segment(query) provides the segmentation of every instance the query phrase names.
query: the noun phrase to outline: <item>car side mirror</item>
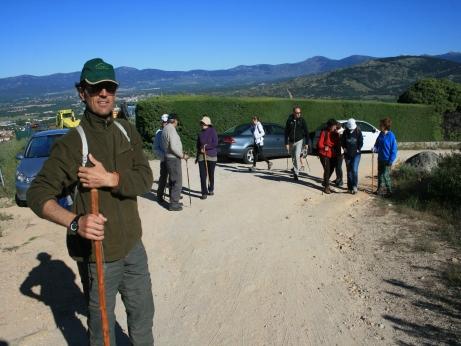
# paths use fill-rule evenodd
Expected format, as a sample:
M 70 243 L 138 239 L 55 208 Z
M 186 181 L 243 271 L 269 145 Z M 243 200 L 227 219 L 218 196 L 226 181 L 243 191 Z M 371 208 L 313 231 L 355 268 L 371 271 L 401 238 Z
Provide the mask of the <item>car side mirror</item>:
M 22 160 L 24 157 L 25 156 L 21 153 L 17 153 L 16 155 L 16 159 L 18 160 Z
M 372 133 L 376 133 L 376 129 L 373 128 Z

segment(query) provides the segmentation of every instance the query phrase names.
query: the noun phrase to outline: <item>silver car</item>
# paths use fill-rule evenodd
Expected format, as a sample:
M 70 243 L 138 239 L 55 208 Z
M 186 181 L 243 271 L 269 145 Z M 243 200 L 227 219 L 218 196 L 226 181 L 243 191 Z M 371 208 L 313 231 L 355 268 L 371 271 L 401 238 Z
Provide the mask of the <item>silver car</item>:
M 16 157 L 20 161 L 16 171 L 16 178 L 15 182 L 16 188 L 16 192 L 15 199 L 18 206 L 27 206 L 26 194 L 32 182 L 41 169 L 44 163 L 49 156 L 51 148 L 57 139 L 58 139 L 68 132 L 68 129 L 57 129 L 38 132 L 31 137 L 25 148 L 24 153 L 17 154 Z
M 253 153 L 254 140 L 251 131 L 251 124 L 241 124 L 227 130 L 218 136 L 218 156 L 230 159 L 240 159 L 247 163 L 252 163 L 254 158 Z M 267 158 L 280 157 L 287 157 L 288 154 L 284 144 L 284 129 L 281 125 L 270 123 L 265 123 L 263 126 L 265 132 L 264 141 L 264 154 Z

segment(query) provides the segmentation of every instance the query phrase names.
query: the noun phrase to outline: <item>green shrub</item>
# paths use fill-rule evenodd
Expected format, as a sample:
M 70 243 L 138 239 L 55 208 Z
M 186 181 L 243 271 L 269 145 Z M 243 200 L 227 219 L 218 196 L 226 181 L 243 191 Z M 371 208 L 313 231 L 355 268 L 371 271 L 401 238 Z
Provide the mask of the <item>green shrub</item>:
M 146 146 L 150 144 L 155 131 L 159 126 L 159 119 L 162 113 L 177 113 L 181 119 L 180 132 L 185 148 L 193 151 L 196 137 L 199 130 L 199 120 L 203 114 L 208 114 L 219 133 L 233 126 L 250 121 L 251 115 L 259 115 L 263 122 L 272 122 L 284 125 L 294 105 L 299 105 L 302 109 L 310 131 L 314 130 L 329 118 L 346 119 L 350 117 L 367 121 L 377 126 L 380 119 L 389 116 L 393 119 L 393 131 L 396 135 L 398 141 L 432 141 L 441 140 L 441 115 L 436 113 L 433 106 L 421 105 L 413 105 L 367 101 L 347 101 L 302 99 L 294 100 L 274 98 L 269 98 L 189 96 L 166 96 L 146 99 L 138 103 L 136 113 L 136 125 L 145 142 Z
M 411 208 L 430 212 L 446 220 L 451 224 L 458 222 L 461 215 L 461 153 L 454 153 L 444 156 L 440 161 L 438 166 L 429 174 L 420 173 L 407 165 L 402 165 L 396 170 L 392 174 L 395 186 L 393 199 Z
M 16 169 L 18 162 L 16 159 L 16 154 L 24 150 L 26 139 L 18 140 L 14 140 L 4 143 L 0 143 L 0 168 L 2 172 L 5 183 L 5 187 L 0 186 L 0 197 L 4 197 L 13 198 L 15 193 L 15 179 Z
M 436 169 L 432 173 L 430 183 L 428 187 L 428 191 L 431 197 L 459 207 L 461 204 L 461 153 L 453 153 L 443 158 Z

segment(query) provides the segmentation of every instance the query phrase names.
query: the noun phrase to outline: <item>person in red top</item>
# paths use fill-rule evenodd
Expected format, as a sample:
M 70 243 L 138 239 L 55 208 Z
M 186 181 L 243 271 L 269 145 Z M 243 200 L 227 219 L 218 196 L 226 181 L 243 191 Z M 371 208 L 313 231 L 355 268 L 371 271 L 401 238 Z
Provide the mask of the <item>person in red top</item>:
M 329 119 L 327 123 L 325 129 L 321 133 L 317 145 L 319 157 L 322 165 L 324 169 L 323 181 L 324 191 L 327 195 L 331 193 L 329 181 L 332 174 L 336 165 L 337 155 L 339 143 L 339 135 L 336 130 L 336 127 L 338 122 L 334 119 Z

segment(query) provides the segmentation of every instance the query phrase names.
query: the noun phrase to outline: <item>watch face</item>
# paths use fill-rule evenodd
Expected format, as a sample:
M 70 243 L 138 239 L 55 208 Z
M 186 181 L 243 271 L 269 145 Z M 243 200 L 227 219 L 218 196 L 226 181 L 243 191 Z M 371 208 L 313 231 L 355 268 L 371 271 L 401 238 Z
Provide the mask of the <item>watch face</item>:
M 72 232 L 76 232 L 78 228 L 78 221 L 73 221 L 70 225 L 70 229 Z

